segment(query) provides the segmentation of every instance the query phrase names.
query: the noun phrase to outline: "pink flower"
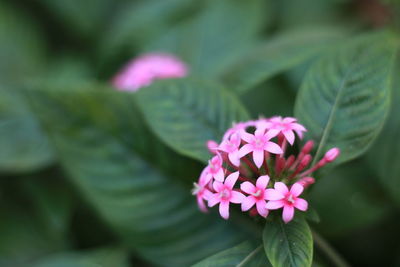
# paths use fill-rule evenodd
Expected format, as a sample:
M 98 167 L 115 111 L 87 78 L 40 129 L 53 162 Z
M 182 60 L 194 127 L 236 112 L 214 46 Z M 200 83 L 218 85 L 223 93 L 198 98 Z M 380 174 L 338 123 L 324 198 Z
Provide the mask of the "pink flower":
M 224 173 L 224 169 L 222 165 L 223 163 L 223 161 L 220 155 L 218 154 L 217 154 L 209 161 L 209 165 L 206 168 L 206 183 L 207 183 L 213 178 L 218 181 L 223 182 L 225 174 Z
M 225 219 L 229 219 L 229 206 L 230 202 L 238 204 L 242 202 L 245 197 L 242 193 L 232 190 L 239 176 L 239 172 L 234 172 L 227 177 L 224 183 L 216 181 L 213 183 L 213 187 L 216 193 L 212 194 L 208 199 L 208 207 L 212 207 L 219 203 L 219 211 L 221 216 Z
M 142 55 L 128 63 L 114 78 L 112 83 L 117 88 L 121 90 L 136 91 L 140 88 L 150 85 L 154 80 L 158 79 L 179 78 L 187 76 L 187 67 L 184 63 L 174 56 L 166 53 L 150 53 Z
M 299 137 L 302 138 L 303 136 L 303 132 L 306 131 L 306 128 L 297 122 L 297 119 L 290 117 L 283 118 L 283 120 L 281 116 L 273 117 L 266 122 L 264 122 L 264 125 L 266 129 L 267 129 L 271 136 L 276 136 L 281 133 L 285 136 L 286 139 L 292 146 L 295 140 L 295 136 L 294 132 L 296 132 Z
M 249 121 L 245 122 L 241 122 L 233 124 L 233 126 L 226 131 L 223 137 L 223 140 L 227 140 L 228 139 L 234 134 L 236 134 L 241 131 L 245 131 L 246 129 L 247 128 L 251 126 L 255 126 L 255 121 Z
M 294 215 L 294 209 L 296 208 L 302 211 L 306 211 L 308 209 L 308 205 L 307 201 L 301 198 L 297 197 L 303 192 L 304 188 L 300 183 L 296 183 L 291 186 L 290 192 L 287 187 L 284 183 L 280 182 L 276 182 L 274 186 L 275 189 L 268 194 L 267 199 L 270 200 L 266 205 L 266 209 L 273 210 L 278 209 L 283 207 L 283 212 L 282 217 L 284 222 L 287 223 L 293 219 Z
M 206 175 L 207 175 L 206 171 L 204 170 L 203 170 L 200 176 L 198 183 L 194 183 L 194 187 L 192 191 L 192 195 L 196 195 L 198 205 L 200 210 L 204 212 L 207 212 L 207 208 L 204 202 L 204 201 L 209 199 L 209 198 L 212 194 L 210 190 L 207 189 Z
M 253 154 L 253 158 L 254 162 L 259 169 L 264 161 L 264 151 L 270 152 L 274 154 L 282 154 L 283 152 L 281 148 L 275 143 L 269 141 L 273 136 L 264 133 L 264 130 L 258 128 L 253 135 L 243 131 L 239 134 L 243 140 L 248 143 L 240 148 L 239 153 L 239 158 L 241 158 L 248 154 L 252 152 Z
M 218 150 L 222 151 L 227 153 L 230 161 L 233 165 L 237 167 L 240 165 L 239 152 L 239 147 L 241 143 L 241 139 L 239 134 L 237 133 L 236 133 L 231 135 L 229 139 L 223 140 L 221 144 L 219 145 Z
M 266 200 L 269 193 L 273 189 L 266 189 L 270 179 L 269 175 L 265 175 L 259 177 L 256 182 L 256 186 L 249 182 L 242 183 L 240 187 L 243 192 L 250 194 L 242 202 L 241 207 L 243 211 L 247 211 L 251 208 L 256 204 L 256 208 L 258 213 L 263 217 L 267 217 L 269 211 L 266 207 Z

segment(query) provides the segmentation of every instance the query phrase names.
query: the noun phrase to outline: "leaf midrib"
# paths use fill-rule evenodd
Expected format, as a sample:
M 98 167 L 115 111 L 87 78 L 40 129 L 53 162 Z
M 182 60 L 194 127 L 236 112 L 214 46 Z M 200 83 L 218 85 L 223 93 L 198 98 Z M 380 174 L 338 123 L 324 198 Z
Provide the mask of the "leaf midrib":
M 251 252 L 237 265 L 235 266 L 237 267 L 241 267 L 245 266 L 244 264 L 246 263 L 253 257 L 257 254 L 260 249 L 262 249 L 262 245 L 260 245 Z
M 291 266 L 296 266 L 294 262 L 293 255 L 292 256 L 292 251 L 290 243 L 288 239 L 288 237 L 284 227 L 283 226 L 283 222 L 281 221 L 279 221 L 279 224 L 281 229 L 284 236 L 284 240 L 288 249 L 289 253 L 288 252 L 289 259 Z

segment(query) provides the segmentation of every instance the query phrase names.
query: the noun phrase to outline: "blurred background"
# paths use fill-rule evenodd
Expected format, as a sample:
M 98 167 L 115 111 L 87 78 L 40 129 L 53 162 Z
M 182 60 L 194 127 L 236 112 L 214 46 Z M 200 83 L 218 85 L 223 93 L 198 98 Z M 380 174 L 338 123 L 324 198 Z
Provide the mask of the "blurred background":
M 313 30 L 322 37 L 327 31 L 347 36 L 382 28 L 395 28 L 399 26 L 400 4 L 396 1 L 360 0 L 282 0 L 278 1 L 258 0 L 254 1 L 226 0 L 80 0 L 1 0 L 0 5 L 0 266 L 153 266 L 143 260 L 140 254 L 127 250 L 114 233 L 60 166 L 59 157 L 29 106 L 21 89 L 33 83 L 59 86 L 95 82 L 107 85 L 112 77 L 127 61 L 143 52 L 162 51 L 175 53 L 191 66 L 191 72 L 199 76 L 213 79 L 221 74 L 256 43 L 267 41 L 282 33 Z M 381 153 L 400 154 L 396 131 L 390 126 L 398 123 L 395 106 L 384 133 L 365 157 L 339 167 L 315 185 L 310 200 L 320 216 L 320 223 L 314 225 L 350 263 L 356 266 L 400 266 L 399 222 L 400 214 L 400 179 L 396 167 L 400 162 L 394 162 Z M 305 72 L 310 64 L 310 59 L 286 72 L 277 74 L 240 97 L 254 116 L 292 115 L 295 98 Z M 389 138 L 396 144 L 388 147 L 380 144 Z M 400 74 L 393 84 L 400 88 Z M 394 95 L 394 101 L 399 100 L 397 90 Z

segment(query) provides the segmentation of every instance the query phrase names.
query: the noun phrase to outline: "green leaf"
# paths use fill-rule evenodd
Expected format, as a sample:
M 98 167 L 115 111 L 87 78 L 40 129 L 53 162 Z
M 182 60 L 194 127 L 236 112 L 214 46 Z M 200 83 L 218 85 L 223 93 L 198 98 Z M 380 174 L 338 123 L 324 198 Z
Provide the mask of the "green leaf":
M 320 159 L 323 153 L 333 147 L 341 148 L 341 154 L 336 163 L 341 163 L 356 158 L 365 152 L 380 132 L 389 109 L 390 93 L 390 80 L 395 49 L 394 40 L 389 34 L 381 33 L 371 35 L 363 36 L 333 50 L 314 64 L 307 74 L 298 95 L 295 107 L 295 114 L 309 131 L 308 138 L 312 139 L 319 143 L 314 162 Z
M 293 220 L 287 224 L 284 223 L 281 218 L 277 216 L 271 221 L 267 221 L 264 229 L 263 236 L 264 250 L 273 267 L 302 267 L 311 266 L 313 255 L 313 241 L 311 231 L 306 221 L 301 216 L 296 215 L 294 220 Z
M 235 122 L 248 119 L 248 115 L 245 109 L 235 97 L 219 85 L 202 81 L 183 79 L 178 80 L 168 80 L 160 81 L 149 87 L 137 93 L 138 103 L 149 125 L 155 133 L 168 145 L 180 153 L 206 162 L 211 157 L 205 144 L 209 140 L 214 140 L 219 141 L 222 137 L 224 132 Z
M 0 172 L 23 172 L 36 170 L 48 165 L 53 161 L 53 154 L 47 139 L 43 134 L 36 120 L 32 115 L 23 96 L 20 91 L 20 87 L 30 78 L 39 74 L 43 66 L 43 57 L 44 51 L 40 33 L 36 27 L 35 23 L 28 18 L 25 13 L 20 13 L 1 3 L 0 8 L 0 123 Z
M 191 196 L 189 188 L 185 187 L 185 179 L 193 180 L 200 172 L 196 162 L 185 159 L 168 149 L 153 136 L 142 123 L 142 118 L 135 105 L 135 95 L 128 92 L 120 92 L 92 84 L 91 88 L 83 87 L 67 88 L 54 90 L 45 87 L 28 91 L 35 110 L 51 137 L 53 143 L 57 150 L 61 163 L 77 187 L 124 243 L 142 257 L 155 264 L 170 266 L 186 266 L 240 241 L 242 237 L 240 231 L 213 215 L 203 215 L 197 210 L 195 197 Z
M 195 267 L 212 267 L 210 266 L 227 267 L 233 266 L 242 267 L 259 267 L 263 266 L 267 267 L 271 266 L 267 258 L 264 253 L 262 245 L 257 245 L 251 242 L 247 241 L 238 245 L 220 252 L 201 261 L 192 266 Z
M 288 70 L 304 62 L 318 54 L 334 43 L 343 38 L 345 32 L 338 28 L 330 28 L 321 28 L 301 29 L 283 32 L 260 45 L 255 49 L 251 50 L 238 60 L 236 64 L 225 72 L 224 76 L 230 87 L 239 93 L 243 93 L 280 72 Z
M 265 26 L 265 18 L 269 18 L 268 14 L 271 9 L 269 8 L 268 1 L 258 0 L 248 0 L 244 2 L 239 0 L 221 0 L 217 1 L 207 1 L 207 5 L 202 11 L 168 31 L 158 39 L 144 47 L 146 51 L 164 51 L 176 54 L 182 58 L 190 67 L 190 73 L 209 79 L 217 77 L 220 74 L 241 55 L 252 48 L 257 38 L 257 34 L 262 31 Z
M 399 119 L 400 109 L 400 78 L 399 74 L 400 68 L 400 58 L 398 53 L 396 67 L 393 73 L 394 80 L 392 90 L 392 100 L 390 114 L 381 134 L 368 154 L 367 153 L 368 165 L 374 170 L 377 175 L 378 180 L 395 202 L 400 208 L 400 165 L 398 164 L 400 161 L 400 143 L 398 140 L 400 133 L 400 123 Z
M 112 248 L 103 248 L 87 251 L 79 251 L 65 252 L 57 254 L 46 256 L 36 262 L 33 266 L 36 267 L 72 267 L 70 266 L 79 267 L 99 267 L 97 266 L 106 267 L 126 267 L 130 266 L 128 259 L 128 253 L 120 249 Z

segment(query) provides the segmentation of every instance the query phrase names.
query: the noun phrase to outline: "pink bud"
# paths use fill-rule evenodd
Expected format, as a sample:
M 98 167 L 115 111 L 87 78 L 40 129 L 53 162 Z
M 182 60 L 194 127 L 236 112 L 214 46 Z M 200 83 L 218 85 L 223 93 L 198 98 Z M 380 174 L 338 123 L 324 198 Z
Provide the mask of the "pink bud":
M 305 177 L 301 179 L 297 182 L 299 183 L 305 188 L 315 183 L 315 179 L 312 177 Z
M 207 141 L 207 147 L 210 153 L 212 154 L 216 154 L 218 146 L 219 146 L 218 143 L 212 140 L 208 140 L 210 141 Z
M 301 161 L 299 165 L 298 169 L 302 170 L 303 169 L 311 162 L 312 158 L 312 156 L 310 155 L 305 155 L 303 159 Z
M 335 160 L 340 154 L 340 149 L 338 148 L 333 148 L 329 150 L 328 150 L 325 155 L 324 158 L 325 161 L 329 163 Z
M 303 148 L 301 152 L 304 154 L 309 154 L 313 148 L 314 146 L 314 141 L 311 140 L 307 142 L 306 143 Z

